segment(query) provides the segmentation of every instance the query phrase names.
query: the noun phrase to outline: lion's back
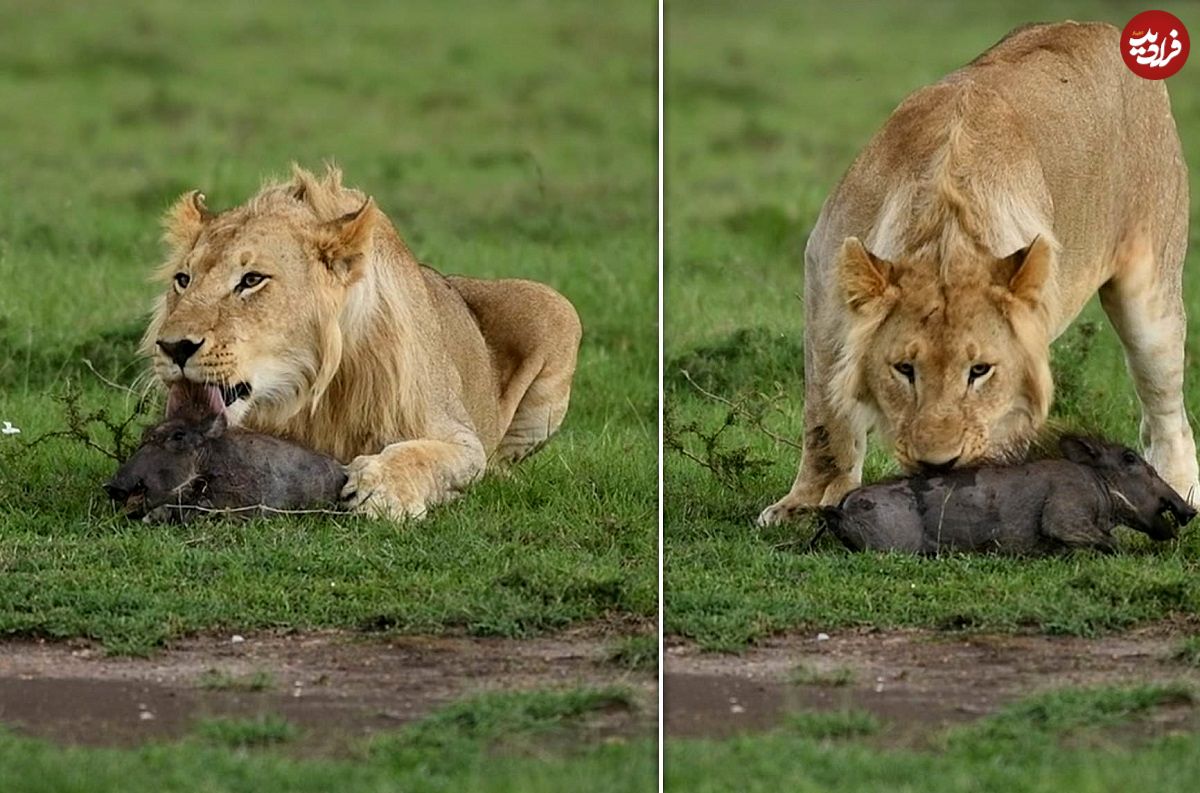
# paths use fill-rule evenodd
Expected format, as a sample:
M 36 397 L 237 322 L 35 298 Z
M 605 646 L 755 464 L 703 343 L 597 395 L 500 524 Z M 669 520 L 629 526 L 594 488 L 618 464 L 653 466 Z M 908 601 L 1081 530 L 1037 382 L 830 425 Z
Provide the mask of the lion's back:
M 1033 215 L 1042 214 L 1065 252 L 1064 267 L 1100 267 L 1123 231 L 1121 220 L 1165 229 L 1178 207 L 1171 202 L 1186 201 L 1186 170 L 1164 82 L 1141 79 L 1124 66 L 1119 50 L 1120 31 L 1105 23 L 1064 22 L 1020 26 L 965 66 L 907 96 L 858 155 L 822 210 L 809 244 L 808 263 L 824 270 L 848 235 L 876 242 L 895 197 L 937 187 L 938 171 L 951 161 L 966 200 L 972 200 L 971 190 L 998 205 L 1024 203 Z M 1019 246 L 1006 238 L 1010 250 L 992 252 L 1003 257 Z M 1069 261 L 1069 252 L 1078 252 L 1078 262 Z M 880 256 L 895 252 L 871 249 Z M 824 273 L 809 273 L 819 281 Z

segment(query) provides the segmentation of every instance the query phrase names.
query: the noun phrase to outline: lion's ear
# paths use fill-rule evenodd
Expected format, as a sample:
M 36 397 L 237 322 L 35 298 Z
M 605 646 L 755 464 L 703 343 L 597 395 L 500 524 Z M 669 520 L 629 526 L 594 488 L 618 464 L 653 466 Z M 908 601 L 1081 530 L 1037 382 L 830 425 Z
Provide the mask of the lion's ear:
M 192 190 L 180 196 L 172 206 L 168 209 L 163 218 L 164 240 L 167 245 L 177 249 L 189 248 L 193 245 L 206 224 L 216 216 L 205 205 L 205 196 L 198 190 Z
M 883 300 L 895 297 L 897 293 L 897 287 L 891 282 L 892 264 L 871 254 L 857 237 L 848 237 L 844 241 L 838 256 L 838 273 L 841 284 L 845 292 L 847 305 L 855 311 L 862 312 Z
M 358 267 L 369 246 L 372 232 L 375 226 L 376 214 L 373 200 L 369 196 L 358 210 L 346 214 L 323 225 L 318 243 L 321 259 L 330 270 L 340 276 L 356 277 Z
M 1051 243 L 1044 236 L 1038 235 L 1029 246 L 1016 252 L 1012 257 L 1016 265 L 1016 269 L 1008 284 L 1008 289 L 1016 299 L 1031 305 L 1036 305 L 1040 300 L 1043 289 L 1050 276 L 1054 258 L 1054 253 Z

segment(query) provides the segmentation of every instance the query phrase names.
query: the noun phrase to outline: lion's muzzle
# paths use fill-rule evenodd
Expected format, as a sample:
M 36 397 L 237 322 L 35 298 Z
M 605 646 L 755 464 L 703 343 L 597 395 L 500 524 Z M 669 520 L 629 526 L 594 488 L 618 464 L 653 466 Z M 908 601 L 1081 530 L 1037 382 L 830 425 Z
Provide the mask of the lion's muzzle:
M 178 339 L 160 339 L 156 341 L 157 346 L 179 367 L 182 372 L 187 362 L 204 344 L 204 338 L 197 341 L 186 337 Z

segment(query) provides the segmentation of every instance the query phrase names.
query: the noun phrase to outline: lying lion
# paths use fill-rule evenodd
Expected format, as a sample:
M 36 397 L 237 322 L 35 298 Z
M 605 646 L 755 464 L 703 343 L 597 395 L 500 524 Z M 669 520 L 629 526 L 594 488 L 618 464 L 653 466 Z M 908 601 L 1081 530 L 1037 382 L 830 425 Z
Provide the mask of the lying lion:
M 835 504 L 860 482 L 868 428 L 880 430 L 906 469 L 935 470 L 1020 455 L 1047 417 L 1053 392 L 1048 349 L 1096 292 L 1123 345 L 1142 410 L 1141 434 L 1148 461 L 1177 492 L 1191 499 L 1198 493 L 1196 449 L 1183 402 L 1185 323 L 1180 279 L 1188 236 L 1188 180 L 1165 84 L 1132 75 L 1120 59 L 1118 30 L 1106 24 L 1070 23 L 1021 27 L 964 68 L 906 98 L 867 146 L 826 201 L 805 251 L 805 428 L 801 468 L 789 493 L 759 516 L 764 525 L 787 519 L 802 507 Z
M 198 191 L 183 196 L 165 216 L 165 239 L 170 252 L 159 273 L 170 286 L 157 305 L 142 344 L 163 384 L 202 383 L 219 395 L 231 423 L 298 441 L 348 463 L 344 497 L 352 509 L 393 518 L 422 517 L 431 506 L 455 497 L 492 465 L 512 463 L 531 453 L 559 428 L 567 410 L 581 332 L 578 316 L 568 300 L 547 286 L 524 280 L 484 280 L 445 276 L 419 264 L 388 220 L 362 192 L 341 186 L 341 173 L 331 166 L 322 179 L 297 167 L 290 182 L 268 186 L 241 206 L 215 215 L 207 209 Z

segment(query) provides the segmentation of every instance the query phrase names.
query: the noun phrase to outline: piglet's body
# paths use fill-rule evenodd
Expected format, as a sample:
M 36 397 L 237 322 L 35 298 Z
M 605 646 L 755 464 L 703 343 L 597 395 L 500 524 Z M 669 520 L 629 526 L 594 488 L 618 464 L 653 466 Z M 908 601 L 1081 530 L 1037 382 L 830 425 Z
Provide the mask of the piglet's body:
M 174 393 L 168 404 L 168 419 L 146 431 L 142 444 L 104 488 L 112 499 L 122 504 L 127 514 L 151 521 L 184 521 L 212 511 L 224 511 L 230 516 L 249 516 L 283 510 L 300 510 L 335 506 L 347 478 L 342 465 L 336 460 L 280 438 L 227 426 L 221 402 L 208 403 L 203 389 L 195 394 L 185 394 L 182 402 Z
M 1090 439 L 1064 438 L 1061 445 L 1066 459 L 1043 460 L 1016 466 L 959 470 L 936 476 L 917 476 L 860 488 L 848 494 L 838 507 L 821 510 L 825 525 L 849 548 L 932 554 L 949 551 L 988 552 L 1018 555 L 1041 555 L 1076 548 L 1092 548 L 1111 553 L 1116 547 L 1112 532 L 1115 525 L 1126 525 L 1156 539 L 1170 539 L 1196 512 L 1131 449 Z

